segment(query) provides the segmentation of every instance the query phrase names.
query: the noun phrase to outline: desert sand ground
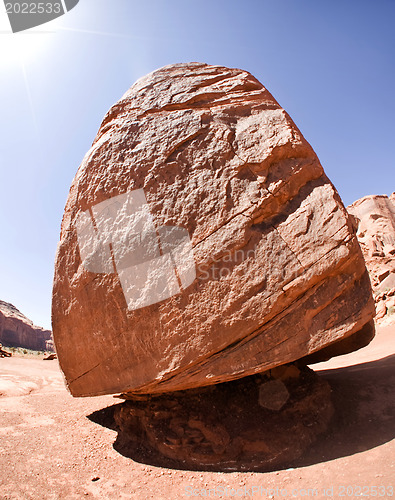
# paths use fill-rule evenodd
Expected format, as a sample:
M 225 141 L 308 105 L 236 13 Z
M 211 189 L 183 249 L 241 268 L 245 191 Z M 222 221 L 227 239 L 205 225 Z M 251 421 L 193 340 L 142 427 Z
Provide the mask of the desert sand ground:
M 145 463 L 139 463 L 123 455 L 116 442 L 117 434 L 111 427 L 111 407 L 120 402 L 111 396 L 75 399 L 67 392 L 57 361 L 18 357 L 0 359 L 0 499 L 77 499 L 84 498 L 107 499 L 151 498 L 158 499 L 205 498 L 291 498 L 392 497 L 395 486 L 395 322 L 389 325 L 379 328 L 376 338 L 369 346 L 357 352 L 314 366 L 331 384 L 336 413 L 330 432 L 318 442 L 308 454 L 288 468 L 267 473 L 235 472 L 231 473 L 195 472 L 184 470 L 172 470 Z

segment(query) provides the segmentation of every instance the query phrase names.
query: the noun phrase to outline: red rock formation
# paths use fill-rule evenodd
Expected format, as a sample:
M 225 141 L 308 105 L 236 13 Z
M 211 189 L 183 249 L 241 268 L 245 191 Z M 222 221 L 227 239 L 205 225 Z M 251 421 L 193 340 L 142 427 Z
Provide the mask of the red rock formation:
M 315 153 L 285 111 L 255 77 L 242 70 L 193 63 L 165 67 L 139 80 L 106 115 L 91 149 L 85 157 L 72 184 L 63 219 L 55 269 L 53 296 L 53 331 L 59 359 L 72 395 L 79 396 L 119 392 L 158 393 L 204 386 L 241 378 L 315 353 L 314 360 L 360 347 L 371 340 L 374 308 L 369 279 L 351 221 L 333 185 L 327 179 Z
M 390 197 L 383 195 L 372 195 L 359 199 L 346 209 L 354 216 L 358 230 L 357 235 L 370 275 L 376 301 L 376 319 L 380 320 L 388 314 L 395 314 L 395 192 Z
M 42 328 L 34 325 L 32 321 L 25 316 L 13 305 L 0 300 L 0 341 L 4 346 L 11 347 L 19 347 L 41 351 L 54 351 L 51 331 Z

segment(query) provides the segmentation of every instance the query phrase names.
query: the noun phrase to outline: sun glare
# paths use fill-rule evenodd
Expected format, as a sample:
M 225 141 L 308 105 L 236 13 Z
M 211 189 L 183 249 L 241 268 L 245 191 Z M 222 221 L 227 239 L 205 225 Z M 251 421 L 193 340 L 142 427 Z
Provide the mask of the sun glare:
M 22 32 L 16 33 L 12 33 L 9 21 L 4 11 L 0 13 L 0 67 L 4 69 L 6 67 L 32 62 L 38 58 L 43 52 L 49 40 L 50 28 L 41 27 L 32 29 Z

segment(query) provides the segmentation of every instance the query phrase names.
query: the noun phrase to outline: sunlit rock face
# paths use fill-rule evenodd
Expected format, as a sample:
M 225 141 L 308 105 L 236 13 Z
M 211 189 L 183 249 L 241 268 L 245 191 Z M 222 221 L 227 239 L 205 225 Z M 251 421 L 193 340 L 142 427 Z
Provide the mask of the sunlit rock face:
M 4 346 L 11 347 L 20 347 L 40 351 L 53 351 L 53 342 L 51 332 L 33 324 L 33 322 L 20 312 L 14 305 L 0 300 L 0 341 Z
M 376 301 L 376 319 L 381 320 L 395 313 L 395 192 L 389 197 L 385 195 L 372 195 L 359 199 L 347 208 L 350 214 L 354 216 L 357 227 L 357 235 L 371 279 Z
M 297 127 L 262 84 L 246 71 L 197 63 L 167 66 L 137 81 L 108 112 L 73 181 L 64 214 L 56 260 L 53 295 L 53 330 L 60 363 L 73 396 L 84 396 L 120 392 L 151 394 L 200 387 L 237 379 L 309 356 L 316 360 L 358 348 L 371 340 L 374 308 L 368 276 L 352 223 L 337 193 L 323 171 L 318 158 Z

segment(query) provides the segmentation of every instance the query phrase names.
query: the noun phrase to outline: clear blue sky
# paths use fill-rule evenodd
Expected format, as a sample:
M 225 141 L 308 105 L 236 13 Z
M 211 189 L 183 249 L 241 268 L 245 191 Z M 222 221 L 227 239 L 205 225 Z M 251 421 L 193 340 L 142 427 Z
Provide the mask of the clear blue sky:
M 177 62 L 198 61 L 246 69 L 259 79 L 289 113 L 319 156 L 325 170 L 347 204 L 367 194 L 388 194 L 395 190 L 394 176 L 395 94 L 395 2 L 391 0 L 198 0 L 81 0 L 73 10 L 57 20 L 20 34 L 12 34 L 3 6 L 0 10 L 0 169 L 1 178 L 0 215 L 0 299 L 11 302 L 38 324 L 49 327 L 54 258 L 62 215 L 70 184 L 85 153 L 89 148 L 105 113 L 139 77 L 161 66 Z

